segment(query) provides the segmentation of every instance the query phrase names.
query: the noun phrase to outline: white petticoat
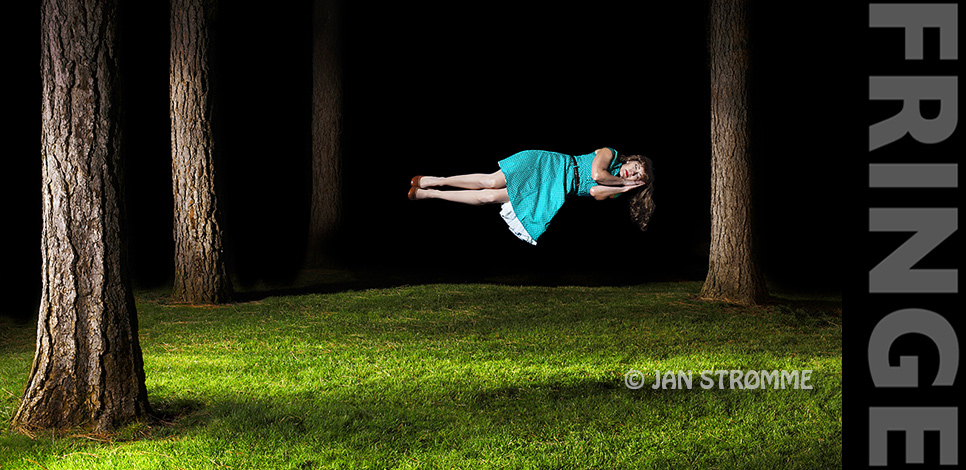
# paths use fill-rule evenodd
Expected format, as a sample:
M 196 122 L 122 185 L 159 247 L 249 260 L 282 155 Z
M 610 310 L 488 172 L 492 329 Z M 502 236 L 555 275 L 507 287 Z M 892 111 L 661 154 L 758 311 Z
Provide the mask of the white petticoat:
M 515 213 L 510 203 L 506 202 L 501 205 L 501 210 L 500 215 L 507 224 L 511 232 L 520 239 L 532 245 L 537 245 L 536 240 L 533 239 L 525 229 Z

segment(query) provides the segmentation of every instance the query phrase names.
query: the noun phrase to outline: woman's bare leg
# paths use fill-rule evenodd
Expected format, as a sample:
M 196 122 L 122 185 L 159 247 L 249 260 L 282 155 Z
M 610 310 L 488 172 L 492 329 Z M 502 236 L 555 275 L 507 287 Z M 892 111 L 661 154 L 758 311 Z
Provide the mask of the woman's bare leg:
M 445 177 L 441 177 L 423 176 L 419 182 L 420 188 L 439 186 L 446 186 L 459 188 L 476 190 L 481 189 L 498 189 L 506 187 L 506 180 L 502 171 L 498 170 L 497 172 L 489 174 L 478 173 Z
M 503 203 L 509 202 L 508 194 L 506 188 L 498 189 L 462 190 L 454 190 L 446 191 L 431 189 L 417 189 L 415 195 L 415 199 L 441 199 L 466 204 L 477 205 Z

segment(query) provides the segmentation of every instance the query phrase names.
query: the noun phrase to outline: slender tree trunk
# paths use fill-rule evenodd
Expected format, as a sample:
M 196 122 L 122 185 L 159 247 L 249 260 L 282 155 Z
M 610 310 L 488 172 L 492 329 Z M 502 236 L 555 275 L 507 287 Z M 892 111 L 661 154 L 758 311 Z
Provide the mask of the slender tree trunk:
M 318 266 L 326 262 L 329 255 L 332 251 L 331 242 L 341 223 L 342 213 L 341 160 L 342 156 L 341 135 L 342 103 L 342 86 L 339 47 L 339 0 L 315 0 L 313 6 L 313 100 L 312 123 L 313 184 L 308 255 L 308 266 Z
M 210 0 L 171 0 L 170 101 L 172 168 L 174 203 L 175 278 L 172 296 L 175 301 L 199 304 L 227 302 L 231 297 L 232 289 L 225 264 L 215 185 L 214 143 L 212 136 L 212 100 L 209 73 L 209 23 L 214 2 Z
M 93 424 L 96 431 L 106 431 L 149 413 L 142 358 L 137 329 L 137 315 L 126 270 L 120 168 L 119 91 L 116 51 L 116 0 L 45 0 L 42 4 L 42 108 L 43 234 L 42 238 L 43 284 L 35 356 L 21 405 L 13 417 L 13 427 L 26 431 Z
M 702 290 L 703 297 L 749 304 L 763 301 L 766 291 L 757 258 L 752 227 L 752 202 L 749 145 L 747 72 L 749 64 L 747 18 L 747 0 L 711 0 L 709 39 L 711 79 L 712 196 L 711 205 L 712 226 L 708 274 Z

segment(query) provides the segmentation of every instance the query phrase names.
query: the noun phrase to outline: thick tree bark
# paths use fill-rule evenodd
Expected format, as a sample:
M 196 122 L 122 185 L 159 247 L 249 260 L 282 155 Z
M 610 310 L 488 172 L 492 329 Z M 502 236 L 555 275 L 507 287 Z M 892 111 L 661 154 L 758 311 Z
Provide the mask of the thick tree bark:
M 315 0 L 313 6 L 313 91 L 312 134 L 313 187 L 311 209 L 309 241 L 307 260 L 309 266 L 318 266 L 325 263 L 333 250 L 331 242 L 340 225 L 342 216 L 341 160 L 342 156 L 341 135 L 342 103 L 342 89 L 339 47 L 339 0 Z
M 172 296 L 175 301 L 198 304 L 220 303 L 230 300 L 232 289 L 226 268 L 217 202 L 215 183 L 214 143 L 212 136 L 212 100 L 209 73 L 209 24 L 213 2 L 209 0 L 171 0 L 170 106 L 174 211 L 175 272 Z
M 767 294 L 757 259 L 752 227 L 752 203 L 749 143 L 747 70 L 749 66 L 747 16 L 747 0 L 711 0 L 709 39 L 711 86 L 712 196 L 711 205 L 712 227 L 708 274 L 701 293 L 704 297 L 748 304 L 761 302 Z
M 13 417 L 13 427 L 26 431 L 47 428 L 62 428 L 92 424 L 97 431 L 106 431 L 149 413 L 135 307 L 126 270 L 126 252 L 123 235 L 118 84 L 116 51 L 117 9 L 114 0 L 45 0 L 42 4 L 42 109 L 43 235 L 42 239 L 43 283 L 35 356 L 21 405 Z

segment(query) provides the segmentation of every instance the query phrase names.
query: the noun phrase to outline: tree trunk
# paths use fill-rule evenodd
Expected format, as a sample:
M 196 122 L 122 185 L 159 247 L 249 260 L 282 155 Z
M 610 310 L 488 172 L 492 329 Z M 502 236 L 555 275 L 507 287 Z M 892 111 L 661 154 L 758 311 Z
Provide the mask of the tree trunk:
M 331 242 L 341 223 L 342 211 L 341 163 L 342 153 L 341 143 L 342 89 L 339 44 L 339 0 L 315 0 L 313 7 L 313 94 L 312 133 L 313 187 L 311 209 L 309 243 L 307 259 L 310 267 L 324 264 L 332 251 Z
M 138 340 L 136 311 L 126 269 L 119 152 L 121 139 L 116 50 L 116 2 L 111 0 L 45 0 L 42 4 L 42 108 L 43 234 L 42 238 L 43 282 L 35 356 L 22 402 L 14 416 L 13 427 L 26 431 L 93 424 L 96 431 L 108 431 L 130 420 L 149 414 L 141 349 Z
M 209 73 L 209 23 L 213 6 L 211 0 L 171 0 L 170 105 L 174 215 L 175 275 L 172 296 L 175 301 L 197 304 L 221 303 L 230 300 L 232 289 L 226 268 L 215 186 L 215 168 L 211 120 L 212 116 L 212 100 Z
M 748 91 L 746 79 L 749 62 L 746 0 L 711 0 L 709 39 L 711 82 L 711 130 L 712 160 L 711 241 L 708 274 L 701 293 L 704 297 L 746 304 L 758 303 L 764 299 L 766 292 L 756 254 L 752 226 L 752 207 L 748 115 Z

